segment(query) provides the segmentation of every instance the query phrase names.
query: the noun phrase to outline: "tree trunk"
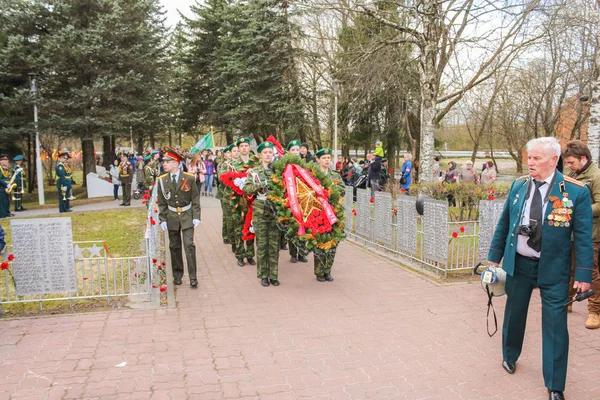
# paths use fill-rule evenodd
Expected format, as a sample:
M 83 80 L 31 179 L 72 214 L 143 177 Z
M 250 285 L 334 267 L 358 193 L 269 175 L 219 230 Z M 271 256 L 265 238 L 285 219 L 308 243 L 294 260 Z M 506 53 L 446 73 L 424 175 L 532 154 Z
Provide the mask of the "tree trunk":
M 432 163 L 434 152 L 435 100 L 434 102 L 432 96 L 428 99 L 424 92 L 421 107 L 421 138 L 419 166 L 419 182 L 434 182 Z
M 600 75 L 599 73 L 592 90 L 592 94 L 590 108 L 590 114 L 588 128 L 588 146 L 591 152 L 593 162 L 597 164 L 599 163 L 600 153 Z M 597 71 L 600 71 L 600 60 L 596 59 L 596 65 Z
M 137 138 L 137 154 L 142 155 L 144 151 L 144 139 L 143 134 L 139 134 Z
M 83 178 L 81 184 L 85 187 L 87 186 L 86 181 L 86 177 L 88 173 L 92 172 L 96 173 L 95 165 L 94 146 L 94 142 L 92 138 L 82 138 L 81 142 L 83 157 L 82 163 L 83 169 Z
M 102 137 L 103 139 L 103 159 L 102 166 L 108 170 L 111 166 L 116 158 L 114 146 L 114 136 L 106 136 L 106 135 Z

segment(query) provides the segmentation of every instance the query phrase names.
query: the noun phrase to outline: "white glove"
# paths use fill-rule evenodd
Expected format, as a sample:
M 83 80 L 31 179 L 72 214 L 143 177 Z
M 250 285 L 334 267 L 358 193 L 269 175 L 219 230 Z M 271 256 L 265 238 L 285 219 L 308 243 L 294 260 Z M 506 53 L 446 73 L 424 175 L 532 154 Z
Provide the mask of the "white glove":
M 200 220 L 198 219 L 193 219 L 193 224 L 194 228 L 195 228 L 200 225 Z
M 160 223 L 160 225 L 163 231 L 167 231 L 168 230 L 167 223 L 168 222 L 164 221 Z
M 244 183 L 245 185 L 246 178 L 236 178 L 234 181 L 234 185 L 241 189 L 243 189 Z
M 251 233 L 255 233 L 254 226 L 253 228 L 253 224 L 252 222 L 249 228 L 249 232 Z
M 65 192 L 67 191 L 67 187 L 66 186 L 62 186 L 61 189 L 64 193 Z

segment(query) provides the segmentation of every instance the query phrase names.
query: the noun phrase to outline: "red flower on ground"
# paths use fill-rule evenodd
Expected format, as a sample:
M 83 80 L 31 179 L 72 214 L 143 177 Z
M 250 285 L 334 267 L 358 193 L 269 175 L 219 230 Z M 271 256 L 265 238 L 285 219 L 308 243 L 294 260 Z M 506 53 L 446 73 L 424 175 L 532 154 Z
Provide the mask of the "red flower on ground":
M 142 205 L 145 205 L 146 204 L 146 200 L 143 200 L 142 203 Z
M 86 277 L 81 278 L 85 281 L 86 281 L 89 279 Z
M 5 261 L 0 264 L 0 270 L 5 270 L 9 268 L 9 263 Z
M 156 223 L 155 219 L 152 217 L 150 217 L 150 221 L 151 225 L 155 225 Z
M 355 217 L 357 214 L 356 210 L 352 210 L 352 213 Z
M 136 278 L 138 277 L 138 276 L 137 272 L 136 272 L 132 275 Z
M 371 197 L 370 200 L 371 204 L 372 203 L 375 201 L 374 197 Z
M 456 232 L 452 232 L 452 236 L 453 238 L 457 238 L 458 237 L 458 233 Z
M 461 233 L 464 233 L 465 231 L 465 227 L 463 226 L 462 225 L 459 229 Z
M 399 209 L 395 208 L 393 210 L 393 215 L 397 215 L 398 210 Z
M 160 292 L 165 292 L 167 289 L 167 285 L 162 285 L 160 289 Z
M 406 189 L 404 188 L 402 188 L 400 189 L 402 193 L 405 193 L 406 191 Z
M 161 265 L 164 266 L 167 264 L 163 261 L 162 263 L 161 261 Z
M 15 257 L 14 254 L 9 254 L 7 259 L 8 259 L 9 262 L 13 261 Z
M 158 285 L 154 284 L 151 286 L 155 289 L 159 287 Z
M 488 195 L 488 200 L 494 200 L 494 196 L 490 195 L 489 197 Z

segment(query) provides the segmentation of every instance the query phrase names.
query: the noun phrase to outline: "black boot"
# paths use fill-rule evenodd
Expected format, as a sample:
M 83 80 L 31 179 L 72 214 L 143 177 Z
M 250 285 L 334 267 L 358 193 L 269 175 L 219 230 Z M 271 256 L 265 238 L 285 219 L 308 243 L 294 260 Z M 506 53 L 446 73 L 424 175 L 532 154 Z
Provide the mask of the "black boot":
M 298 259 L 296 257 L 292 256 L 290 260 L 292 264 L 293 263 L 297 263 L 298 261 Z
M 288 249 L 287 245 L 288 244 L 284 242 L 280 245 L 280 249 L 282 250 L 286 250 Z
M 304 256 L 300 255 L 299 257 L 298 255 L 298 261 L 305 263 L 309 262 L 308 261 L 308 259 Z
M 278 280 L 269 279 L 270 283 L 274 286 L 279 286 L 279 284 L 280 284 Z
M 320 282 L 325 282 L 326 280 L 324 276 L 317 276 L 317 280 Z
M 261 285 L 265 287 L 269 286 L 269 279 L 267 278 L 263 278 L 261 281 Z
M 238 258 L 237 261 L 237 265 L 241 267 L 243 267 L 245 264 L 243 258 Z
M 329 273 L 325 273 L 324 277 L 326 281 L 330 282 L 334 280 L 331 274 Z
M 247 258 L 248 264 L 252 265 L 256 265 L 256 263 L 254 259 L 255 258 L 249 257 L 251 258 Z

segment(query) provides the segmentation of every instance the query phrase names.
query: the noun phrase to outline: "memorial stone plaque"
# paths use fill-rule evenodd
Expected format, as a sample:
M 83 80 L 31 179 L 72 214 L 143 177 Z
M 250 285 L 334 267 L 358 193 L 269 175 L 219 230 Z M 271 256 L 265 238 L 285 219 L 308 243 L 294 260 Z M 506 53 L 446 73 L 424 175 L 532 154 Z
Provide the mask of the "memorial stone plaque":
M 384 243 L 391 246 L 393 242 L 393 223 L 392 208 L 393 210 L 391 193 L 385 192 L 375 192 L 375 220 L 374 233 L 375 241 L 378 242 Z
M 503 200 L 481 200 L 479 203 L 479 229 L 478 238 L 479 242 L 478 247 L 478 260 L 483 261 L 487 260 L 489 250 L 494 231 L 503 209 L 505 201 Z
M 356 218 L 356 234 L 365 237 L 370 240 L 371 236 L 371 224 L 370 217 L 371 215 L 370 190 L 362 189 L 357 189 Z
M 11 220 L 11 226 L 12 244 L 15 257 L 13 264 L 13 271 L 18 296 L 27 295 L 73 292 L 77 292 L 77 279 L 75 266 L 71 222 L 71 218 L 51 218 L 45 219 Z
M 397 225 L 396 229 L 397 239 L 397 249 L 413 254 L 417 254 L 417 223 L 418 215 L 416 211 L 416 198 L 409 196 L 399 196 L 397 200 Z
M 345 194 L 344 199 L 344 214 L 346 219 L 345 230 L 350 231 L 352 230 L 353 220 L 353 216 L 352 212 L 354 205 L 353 196 L 353 192 L 352 187 L 348 187 Z
M 448 222 L 448 206 L 446 201 L 428 200 L 424 202 L 424 215 L 422 220 L 423 240 L 423 256 L 428 259 L 436 261 L 442 264 L 447 264 L 448 252 L 449 231 Z

